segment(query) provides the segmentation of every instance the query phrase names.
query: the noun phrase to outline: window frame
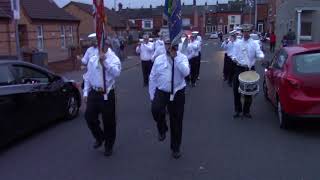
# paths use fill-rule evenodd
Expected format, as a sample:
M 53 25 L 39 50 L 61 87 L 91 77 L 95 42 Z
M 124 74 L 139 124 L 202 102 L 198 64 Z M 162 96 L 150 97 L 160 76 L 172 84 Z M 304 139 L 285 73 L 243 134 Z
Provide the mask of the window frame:
M 66 47 L 66 34 L 65 27 L 66 26 L 62 25 L 60 27 L 60 44 L 61 42 L 60 47 L 63 49 L 67 48 Z
M 17 85 L 26 85 L 26 84 L 21 83 L 17 80 L 19 80 L 18 74 L 15 73 L 14 68 L 23 68 L 28 69 L 44 76 L 49 80 L 46 82 L 42 82 L 31 84 L 33 85 L 37 85 L 41 84 L 46 85 L 50 84 L 52 80 L 52 77 L 46 72 L 39 69 L 35 68 L 34 67 L 21 64 L 13 64 L 9 67 L 12 74 L 16 83 L 14 84 Z M 28 83 L 27 85 L 29 85 Z
M 37 28 L 37 46 L 38 50 L 43 50 L 44 48 L 44 36 L 43 29 L 43 25 L 38 25 Z M 39 41 L 41 45 L 39 47 Z

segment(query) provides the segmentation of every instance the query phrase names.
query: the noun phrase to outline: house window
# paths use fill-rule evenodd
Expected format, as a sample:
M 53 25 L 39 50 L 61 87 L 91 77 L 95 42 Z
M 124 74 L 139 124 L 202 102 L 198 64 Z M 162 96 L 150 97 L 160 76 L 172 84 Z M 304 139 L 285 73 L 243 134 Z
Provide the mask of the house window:
M 189 26 L 191 23 L 189 18 L 183 18 L 182 21 L 182 25 L 185 26 Z
M 207 26 L 206 28 L 206 32 L 209 33 L 213 32 L 212 31 L 212 26 Z
M 43 27 L 44 26 L 41 25 L 37 26 L 37 44 L 38 50 L 43 50 L 44 48 L 44 40 L 43 31 Z
M 312 23 L 310 22 L 302 22 L 301 25 L 301 36 L 311 36 L 312 34 L 311 35 Z
M 150 20 L 144 20 L 143 23 L 143 28 L 146 29 L 152 29 L 153 28 L 152 25 L 152 21 Z
M 74 44 L 73 31 L 73 26 L 69 26 L 68 35 L 68 45 L 73 45 Z
M 235 16 L 231 16 L 231 24 L 235 24 Z
M 65 28 L 66 27 L 62 26 L 60 28 L 60 34 L 61 48 L 66 48 L 66 39 L 65 32 Z

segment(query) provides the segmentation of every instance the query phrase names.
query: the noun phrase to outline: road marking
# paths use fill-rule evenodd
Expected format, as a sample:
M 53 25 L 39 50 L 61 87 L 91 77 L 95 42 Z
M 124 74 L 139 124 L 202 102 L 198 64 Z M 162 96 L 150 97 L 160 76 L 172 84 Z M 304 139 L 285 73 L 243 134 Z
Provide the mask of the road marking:
M 201 61 L 201 63 L 208 63 L 210 61 Z

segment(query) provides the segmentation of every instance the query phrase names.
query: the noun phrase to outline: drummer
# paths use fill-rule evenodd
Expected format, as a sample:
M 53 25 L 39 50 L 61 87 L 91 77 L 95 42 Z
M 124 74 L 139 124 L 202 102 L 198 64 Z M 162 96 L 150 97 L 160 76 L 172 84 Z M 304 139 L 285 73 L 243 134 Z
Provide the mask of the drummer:
M 233 51 L 232 55 L 233 60 L 236 64 L 234 68 L 233 89 L 234 97 L 234 107 L 235 113 L 233 117 L 238 119 L 241 115 L 242 112 L 245 118 L 252 118 L 252 115 L 250 113 L 250 109 L 252 102 L 252 96 L 244 96 L 244 105 L 242 105 L 241 100 L 241 95 L 238 90 L 239 86 L 239 80 L 238 78 L 240 73 L 251 70 L 255 70 L 254 66 L 257 58 L 259 59 L 263 59 L 265 57 L 264 53 L 260 49 L 259 45 L 250 38 L 250 34 L 252 29 L 252 25 L 248 24 L 244 24 L 242 27 L 243 38 L 236 43 L 235 42 Z

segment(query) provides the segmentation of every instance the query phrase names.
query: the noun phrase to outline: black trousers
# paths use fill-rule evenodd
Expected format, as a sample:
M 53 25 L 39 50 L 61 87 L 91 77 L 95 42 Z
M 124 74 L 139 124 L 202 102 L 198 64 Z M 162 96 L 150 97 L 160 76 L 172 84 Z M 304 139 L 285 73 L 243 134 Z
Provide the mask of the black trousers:
M 223 72 L 224 78 L 226 81 L 227 79 L 229 83 L 232 83 L 233 79 L 234 71 L 234 63 L 230 57 L 226 54 L 225 53 L 224 62 Z
M 245 95 L 244 98 L 244 105 L 242 105 L 241 99 L 241 95 L 238 90 L 239 86 L 240 83 L 238 78 L 241 73 L 250 69 L 248 68 L 247 68 L 239 66 L 236 65 L 234 69 L 233 87 L 234 99 L 234 104 L 235 112 L 240 113 L 242 112 L 246 114 L 246 113 L 250 113 L 250 109 L 252 102 L 252 96 L 249 96 Z
M 166 120 L 166 108 L 168 109 L 170 118 L 170 123 L 171 143 L 171 150 L 174 151 L 179 151 L 182 139 L 182 128 L 184 111 L 185 97 L 185 89 L 180 90 L 176 93 L 173 101 L 170 101 L 170 93 L 164 92 L 160 90 L 156 89 L 155 96 L 153 101 L 152 102 L 152 113 L 153 117 L 157 124 L 157 126 L 159 133 L 165 133 L 168 129 L 167 123 Z
M 151 60 L 149 61 L 142 61 L 141 64 L 142 66 L 143 80 L 144 85 L 148 85 L 150 73 L 151 73 L 152 66 L 152 62 Z
M 275 43 L 270 43 L 270 52 L 274 52 L 275 50 Z
M 196 81 L 198 77 L 198 70 L 199 66 L 198 64 L 199 62 L 198 57 L 193 57 L 195 58 L 191 58 L 190 61 L 190 79 L 192 84 L 196 83 Z
M 111 90 L 108 95 L 108 100 L 104 100 L 103 94 L 102 93 L 91 90 L 88 96 L 86 112 L 85 113 L 85 118 L 87 122 L 87 124 L 92 134 L 97 141 L 105 141 L 105 146 L 109 148 L 112 148 L 115 142 L 116 134 L 116 124 L 115 101 L 115 94 L 114 90 Z M 102 129 L 100 125 L 99 117 L 100 113 L 102 115 L 103 129 Z
M 196 74 L 197 78 L 201 75 L 200 74 L 201 62 L 202 56 L 200 51 L 199 54 L 198 58 L 197 71 L 197 76 Z

